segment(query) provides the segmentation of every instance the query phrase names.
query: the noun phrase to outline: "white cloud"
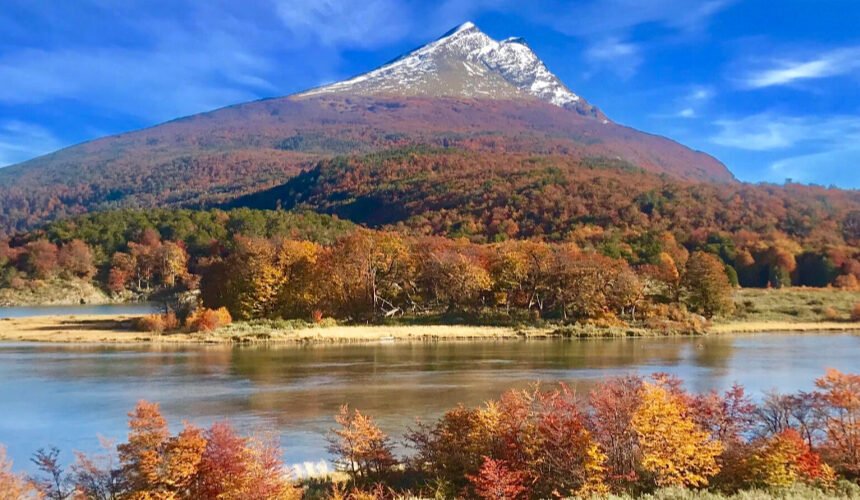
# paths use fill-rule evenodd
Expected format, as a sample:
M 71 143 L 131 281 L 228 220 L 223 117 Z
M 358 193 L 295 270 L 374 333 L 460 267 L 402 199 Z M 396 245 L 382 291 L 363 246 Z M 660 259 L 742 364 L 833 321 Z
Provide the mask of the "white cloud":
M 860 70 L 860 47 L 849 47 L 826 52 L 815 57 L 802 60 L 786 60 L 778 61 L 768 68 L 750 72 L 743 81 L 746 87 L 753 88 L 760 88 L 790 84 L 799 80 L 825 78 L 848 74 Z
M 693 118 L 697 115 L 696 114 L 695 110 L 691 108 L 685 108 L 680 111 L 679 111 L 677 116 L 683 118 Z
M 585 58 L 594 65 L 613 72 L 624 78 L 629 78 L 635 74 L 642 61 L 639 47 L 635 44 L 623 41 L 615 37 L 598 40 L 590 45 L 585 52 Z
M 53 151 L 65 145 L 47 129 L 38 125 L 14 120 L 0 122 L 0 167 L 20 162 L 38 155 Z
M 739 119 L 725 119 L 716 121 L 715 125 L 721 130 L 709 139 L 712 143 L 733 148 L 755 151 L 766 151 L 787 149 L 806 144 L 810 144 L 835 146 L 856 144 L 860 137 L 860 117 L 848 116 L 818 117 L 813 116 L 803 117 L 782 116 L 774 113 L 763 113 Z

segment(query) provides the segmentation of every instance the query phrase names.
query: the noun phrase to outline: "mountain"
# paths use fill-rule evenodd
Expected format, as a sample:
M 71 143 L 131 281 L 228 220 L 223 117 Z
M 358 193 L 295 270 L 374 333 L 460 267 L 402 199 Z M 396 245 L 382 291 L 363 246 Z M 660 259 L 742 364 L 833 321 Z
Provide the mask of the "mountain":
M 124 207 L 187 206 L 196 207 L 225 203 L 243 196 L 276 188 L 324 161 L 340 155 L 365 155 L 387 150 L 422 147 L 477 152 L 503 162 L 505 154 L 563 159 L 564 169 L 573 170 L 602 165 L 629 167 L 690 182 L 734 182 L 733 176 L 718 160 L 662 137 L 644 133 L 616 123 L 564 85 L 521 39 L 497 42 L 468 22 L 434 41 L 362 76 L 290 96 L 244 103 L 168 122 L 154 127 L 87 142 L 0 170 L 0 232 L 22 230 L 49 220 L 96 210 Z
M 498 42 L 482 32 L 470 21 L 450 31 L 438 39 L 368 73 L 353 78 L 299 94 L 299 96 L 312 96 L 330 94 L 426 96 L 440 97 L 455 96 L 483 99 L 512 99 L 535 98 L 589 116 L 607 120 L 599 110 L 571 91 L 552 73 L 521 38 L 511 38 Z

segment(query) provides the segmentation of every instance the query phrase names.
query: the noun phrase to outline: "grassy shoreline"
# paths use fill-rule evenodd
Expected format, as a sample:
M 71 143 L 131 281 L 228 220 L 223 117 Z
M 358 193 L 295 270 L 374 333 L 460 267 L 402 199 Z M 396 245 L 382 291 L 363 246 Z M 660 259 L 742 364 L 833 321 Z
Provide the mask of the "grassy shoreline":
M 639 328 L 576 326 L 566 328 L 451 325 L 344 325 L 276 328 L 262 323 L 238 323 L 214 332 L 157 334 L 135 331 L 134 326 L 135 315 L 80 315 L 76 316 L 47 316 L 9 319 L 0 319 L 0 342 L 106 343 L 191 344 L 308 344 L 457 341 L 505 341 L 534 339 L 639 338 L 698 335 L 693 333 L 677 332 L 670 333 Z M 719 335 L 773 332 L 860 332 L 860 322 L 776 322 L 738 322 L 713 325 L 700 335 Z

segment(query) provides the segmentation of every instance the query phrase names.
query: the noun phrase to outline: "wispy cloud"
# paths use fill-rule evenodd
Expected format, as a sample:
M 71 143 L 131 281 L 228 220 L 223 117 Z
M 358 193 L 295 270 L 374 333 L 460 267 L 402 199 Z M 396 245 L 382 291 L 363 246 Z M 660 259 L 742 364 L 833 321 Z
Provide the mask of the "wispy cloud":
M 857 170 L 860 165 L 860 147 L 848 147 L 840 149 L 831 150 L 783 158 L 770 164 L 769 168 L 771 180 L 778 181 L 790 178 L 797 182 L 820 182 L 826 178 L 828 183 L 850 188 L 860 188 L 860 178 L 857 174 Z
M 784 59 L 773 62 L 768 67 L 752 71 L 743 80 L 744 85 L 749 88 L 760 88 L 785 85 L 801 80 L 826 78 L 853 73 L 860 70 L 860 47 L 848 47 L 822 53 L 810 58 L 800 59 Z
M 65 145 L 47 129 L 38 125 L 15 120 L 8 120 L 0 123 L 0 167 L 20 162 L 35 156 L 53 151 Z
M 704 27 L 711 17 L 734 2 L 734 0 L 651 0 L 647 1 L 635 0 L 590 0 L 573 4 L 555 1 L 535 1 L 533 8 L 541 10 L 536 17 L 551 25 L 558 31 L 569 35 L 595 37 L 624 33 L 639 26 L 653 24 L 684 32 L 696 31 Z
M 809 116 L 784 116 L 774 113 L 762 113 L 743 118 L 718 120 L 714 123 L 720 130 L 709 139 L 715 144 L 740 149 L 755 151 L 768 151 L 786 149 L 805 144 L 815 143 L 821 145 L 856 144 L 860 137 L 860 117 L 850 116 L 821 117 Z
M 648 0 L 588 0 L 574 3 L 555 0 L 537 0 L 524 9 L 526 16 L 563 34 L 583 39 L 587 42 L 586 59 L 592 66 L 592 70 L 608 71 L 626 79 L 636 75 L 644 59 L 645 48 L 655 44 L 655 39 L 641 40 L 634 36 L 639 28 L 658 28 L 662 34 L 671 36 L 701 33 L 713 16 L 734 2 L 734 0 Z
M 332 46 L 347 46 L 351 48 L 372 48 L 401 39 L 409 32 L 411 16 L 405 4 L 397 0 L 365 0 L 358 2 L 343 0 L 317 0 L 313 2 L 297 2 L 284 0 L 277 4 L 277 13 L 287 29 L 303 43 L 321 43 Z

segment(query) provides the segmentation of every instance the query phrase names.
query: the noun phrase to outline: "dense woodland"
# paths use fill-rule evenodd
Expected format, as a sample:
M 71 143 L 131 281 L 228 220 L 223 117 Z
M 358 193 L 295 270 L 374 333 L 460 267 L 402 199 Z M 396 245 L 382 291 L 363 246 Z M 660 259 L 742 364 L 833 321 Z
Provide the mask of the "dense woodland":
M 236 203 L 259 208 L 300 207 L 337 215 L 370 226 L 385 226 L 417 234 L 462 237 L 478 242 L 528 238 L 549 241 L 570 241 L 583 248 L 592 247 L 609 256 L 623 258 L 633 265 L 656 263 L 662 250 L 659 242 L 666 232 L 688 249 L 704 248 L 715 253 L 738 271 L 741 285 L 754 287 L 796 285 L 825 286 L 860 275 L 860 192 L 790 184 L 786 186 L 687 182 L 647 172 L 627 164 L 599 159 L 576 161 L 561 157 L 478 153 L 409 149 L 327 161 L 276 189 L 239 199 Z
M 242 208 L 231 210 L 192 210 L 110 211 L 51 223 L 41 229 L 0 241 L 0 286 L 18 288 L 51 277 L 93 279 L 116 295 L 146 297 L 160 294 L 192 293 L 206 308 L 227 308 L 235 319 L 332 317 L 348 321 L 377 321 L 396 316 L 488 311 L 523 319 L 596 320 L 612 323 L 652 321 L 654 327 L 667 320 L 689 326 L 690 312 L 710 317 L 731 311 L 730 286 L 783 286 L 799 284 L 857 289 L 860 268 L 851 213 L 845 215 L 833 246 L 804 247 L 821 243 L 776 230 L 763 237 L 745 229 L 734 234 L 718 231 L 676 235 L 672 230 L 630 226 L 626 231 L 594 225 L 579 226 L 567 240 L 495 238 L 497 242 L 428 235 L 398 225 L 376 230 L 363 228 L 334 216 L 278 210 L 271 211 Z
M 129 415 L 128 440 L 94 455 L 79 453 L 67 471 L 57 449 L 39 450 L 32 459 L 39 472 L 29 477 L 16 474 L 0 452 L 0 491 L 14 498 L 87 499 L 157 498 L 162 499 L 331 499 L 456 498 L 510 500 L 585 497 L 604 498 L 609 494 L 640 495 L 672 487 L 664 498 L 688 498 L 691 490 L 728 494 L 751 489 L 804 498 L 820 495 L 854 499 L 860 492 L 860 376 L 831 370 L 816 381 L 815 391 L 790 394 L 768 393 L 757 403 L 737 384 L 725 392 L 690 393 L 672 375 L 630 376 L 602 381 L 589 392 L 579 393 L 564 384 L 549 389 L 536 385 L 524 390 L 513 390 L 474 409 L 458 405 L 433 422 L 417 422 L 403 438 L 406 456 L 396 457 L 392 440 L 370 416 L 344 406 L 335 417 L 336 427 L 330 430 L 330 453 L 347 480 L 334 481 L 329 477 L 301 481 L 288 475 L 277 440 L 269 437 L 239 435 L 228 422 L 217 422 L 206 430 L 187 423 L 173 435 L 157 404 L 141 401 Z
M 332 217 L 311 214 L 241 209 L 232 211 L 193 211 L 105 212 L 74 221 L 55 222 L 43 230 L 0 245 L 0 255 L 6 287 L 27 287 L 27 281 L 57 275 L 87 279 L 95 276 L 113 293 L 151 294 L 160 291 L 199 293 L 202 304 L 211 309 L 226 307 L 235 319 L 332 317 L 350 321 L 378 320 L 393 316 L 491 310 L 537 319 L 631 321 L 659 318 L 685 322 L 688 310 L 709 317 L 732 309 L 730 291 L 737 278 L 716 255 L 698 250 L 691 253 L 665 232 L 655 264 L 630 265 L 626 260 L 568 243 L 515 240 L 485 245 L 462 239 L 408 236 L 398 232 L 358 228 Z

